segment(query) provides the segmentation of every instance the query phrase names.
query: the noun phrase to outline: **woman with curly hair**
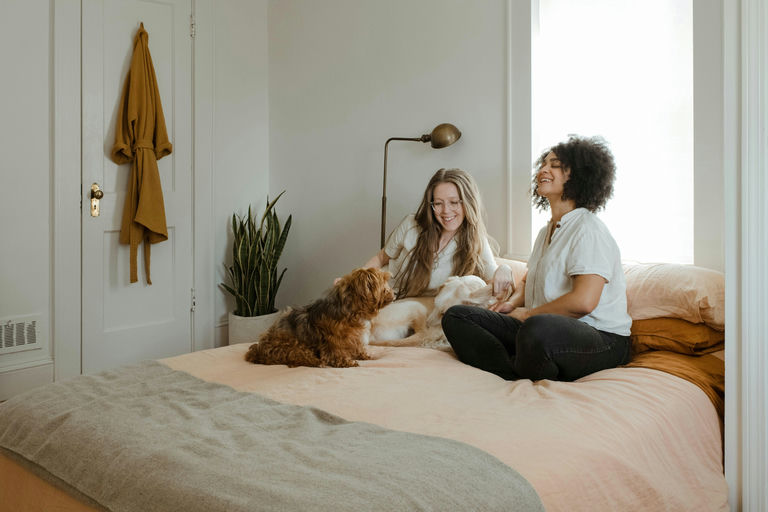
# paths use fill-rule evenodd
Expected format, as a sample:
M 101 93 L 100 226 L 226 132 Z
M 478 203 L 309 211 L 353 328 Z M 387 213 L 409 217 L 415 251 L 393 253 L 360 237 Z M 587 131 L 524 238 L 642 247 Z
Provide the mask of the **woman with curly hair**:
M 443 317 L 442 324 L 446 337 L 461 361 L 509 380 L 524 378 L 571 381 L 597 371 L 627 363 L 630 356 L 630 333 L 631 319 L 627 312 L 626 289 L 619 248 L 603 222 L 595 215 L 612 195 L 615 176 L 614 158 L 603 139 L 572 136 L 568 140 L 545 151 L 537 161 L 532 186 L 533 204 L 540 209 L 550 209 L 551 219 L 538 235 L 529 259 L 526 277 L 509 301 L 498 303 L 487 309 L 470 306 L 453 306 Z
M 384 247 L 366 263 L 365 267 L 380 268 L 387 264 L 394 279 L 394 285 L 398 298 L 423 295 L 433 295 L 449 276 L 476 275 L 488 281 L 493 281 L 495 293 L 502 294 L 512 283 L 511 269 L 506 265 L 497 265 L 489 243 L 483 218 L 484 211 L 477 185 L 470 174 L 460 169 L 440 169 L 430 179 L 415 215 L 408 215 L 390 235 Z

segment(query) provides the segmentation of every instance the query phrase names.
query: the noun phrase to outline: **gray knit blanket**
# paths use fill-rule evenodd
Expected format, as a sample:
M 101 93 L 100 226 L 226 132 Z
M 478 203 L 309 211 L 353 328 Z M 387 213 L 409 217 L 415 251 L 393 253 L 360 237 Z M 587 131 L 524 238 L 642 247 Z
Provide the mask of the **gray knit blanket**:
M 282 404 L 254 393 L 238 392 L 227 386 L 208 382 L 152 361 L 43 386 L 0 404 L 0 445 L 3 453 L 90 504 L 112 511 L 335 511 L 543 511 L 543 507 L 534 489 L 519 473 L 482 450 L 451 440 L 385 429 L 377 425 L 348 421 L 315 408 Z

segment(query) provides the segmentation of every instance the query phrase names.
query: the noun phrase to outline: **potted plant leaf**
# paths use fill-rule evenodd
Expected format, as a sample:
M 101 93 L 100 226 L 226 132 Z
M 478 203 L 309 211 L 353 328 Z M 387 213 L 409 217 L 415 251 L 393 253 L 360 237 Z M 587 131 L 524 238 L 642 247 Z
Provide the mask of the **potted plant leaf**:
M 278 261 L 282 253 L 291 226 L 292 216 L 288 217 L 282 226 L 275 210 L 275 204 L 286 191 L 282 191 L 272 202 L 267 196 L 267 204 L 258 224 L 249 207 L 247 216 L 232 215 L 233 246 L 231 266 L 225 266 L 229 283 L 220 283 L 224 290 L 233 296 L 235 303 L 235 310 L 229 314 L 229 344 L 256 341 L 260 333 L 268 328 L 274 321 L 279 313 L 275 307 L 275 297 L 287 268 L 283 268 L 278 277 Z

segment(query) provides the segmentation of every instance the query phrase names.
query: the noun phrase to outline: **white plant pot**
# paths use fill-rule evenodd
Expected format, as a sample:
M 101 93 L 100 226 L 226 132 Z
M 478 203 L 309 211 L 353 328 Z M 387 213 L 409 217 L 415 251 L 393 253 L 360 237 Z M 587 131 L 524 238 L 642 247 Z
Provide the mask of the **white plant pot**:
M 267 330 L 276 320 L 280 316 L 281 312 L 279 311 L 274 313 L 251 317 L 244 317 L 236 315 L 230 312 L 228 320 L 228 344 L 232 345 L 240 343 L 253 343 L 257 341 L 261 333 Z

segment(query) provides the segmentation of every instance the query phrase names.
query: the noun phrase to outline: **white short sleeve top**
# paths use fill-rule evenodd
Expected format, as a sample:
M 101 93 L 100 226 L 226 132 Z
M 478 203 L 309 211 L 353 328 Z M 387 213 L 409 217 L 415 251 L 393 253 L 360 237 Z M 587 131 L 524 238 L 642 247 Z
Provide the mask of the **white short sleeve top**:
M 405 269 L 411 253 L 415 247 L 418 239 L 419 229 L 415 219 L 415 215 L 411 214 L 405 217 L 398 227 L 391 234 L 384 248 L 390 259 L 388 266 L 393 278 Z M 437 290 L 453 273 L 453 258 L 457 248 L 457 242 L 453 239 L 435 256 L 430 281 L 426 294 L 434 294 Z M 491 279 L 498 266 L 487 238 L 484 242 L 481 257 L 484 273 L 483 278 L 487 281 Z
M 572 290 L 571 276 L 589 274 L 601 275 L 606 281 L 598 305 L 590 314 L 579 319 L 599 330 L 626 336 L 630 334 L 632 320 L 627 311 L 626 286 L 619 248 L 606 226 L 598 217 L 585 208 L 577 208 L 563 216 L 556 225 L 550 243 L 546 244 L 548 225 L 540 231 L 534 245 L 528 264 L 528 273 L 525 289 L 525 305 L 529 308 L 534 308 L 554 300 Z

